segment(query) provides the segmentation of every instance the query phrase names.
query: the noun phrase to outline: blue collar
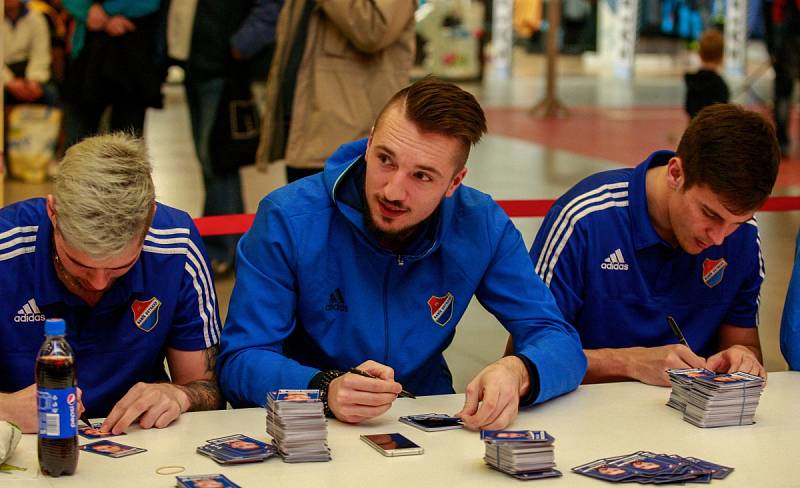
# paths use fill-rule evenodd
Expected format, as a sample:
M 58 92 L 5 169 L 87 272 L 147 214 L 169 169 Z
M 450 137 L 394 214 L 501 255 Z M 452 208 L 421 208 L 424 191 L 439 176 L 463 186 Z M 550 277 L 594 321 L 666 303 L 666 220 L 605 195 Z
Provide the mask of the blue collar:
M 652 153 L 648 158 L 634 169 L 629 186 L 629 209 L 631 221 L 633 243 L 637 251 L 642 249 L 660 244 L 673 247 L 658 235 L 653 225 L 648 211 L 646 189 L 646 174 L 648 170 L 654 167 L 666 165 L 675 154 L 675 152 L 663 150 Z
M 84 301 L 69 291 L 57 276 L 53 262 L 53 256 L 52 226 L 46 212 L 39 224 L 36 241 L 36 251 L 34 255 L 35 267 L 33 271 L 37 300 L 40 306 L 45 306 L 58 303 L 63 303 L 70 306 L 88 306 Z M 144 292 L 144 278 L 142 256 L 127 273 L 116 280 L 111 289 L 105 293 L 95 308 L 99 310 L 111 309 L 127 303 L 132 295 Z

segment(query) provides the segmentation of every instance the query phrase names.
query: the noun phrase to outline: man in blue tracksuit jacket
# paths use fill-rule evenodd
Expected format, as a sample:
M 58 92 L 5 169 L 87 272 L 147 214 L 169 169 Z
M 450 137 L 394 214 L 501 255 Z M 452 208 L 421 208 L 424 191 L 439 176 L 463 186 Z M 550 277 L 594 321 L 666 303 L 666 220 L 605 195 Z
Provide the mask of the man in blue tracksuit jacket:
M 503 428 L 515 418 L 518 406 L 541 402 L 575 389 L 585 372 L 586 361 L 575 331 L 564 321 L 550 293 L 535 274 L 520 234 L 500 207 L 488 196 L 461 184 L 470 147 L 486 132 L 483 111 L 473 97 L 454 85 L 426 78 L 397 93 L 379 116 L 370 138 L 342 146 L 327 162 L 324 172 L 273 192 L 261 202 L 254 225 L 239 243 L 236 282 L 222 339 L 218 370 L 223 391 L 234 406 L 264 405 L 267 392 L 281 388 L 320 388 L 328 413 L 348 422 L 358 422 L 386 412 L 402 388 L 421 395 L 453 393 L 452 378 L 442 353 L 453 340 L 455 328 L 474 294 L 515 338 L 515 352 L 484 368 L 466 388 L 466 403 L 459 415 L 470 428 Z M 344 373 L 355 366 L 379 378 L 375 379 Z

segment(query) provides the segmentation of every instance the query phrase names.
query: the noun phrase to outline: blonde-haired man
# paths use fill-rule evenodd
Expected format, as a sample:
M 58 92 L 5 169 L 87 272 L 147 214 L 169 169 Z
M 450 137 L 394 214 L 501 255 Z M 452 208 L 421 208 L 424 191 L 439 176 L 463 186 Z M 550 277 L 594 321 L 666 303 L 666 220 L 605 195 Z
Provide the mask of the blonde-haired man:
M 119 133 L 85 139 L 67 151 L 54 184 L 54 193 L 46 198 L 31 199 L 0 209 L 0 329 L 4 339 L 0 345 L 0 393 L 0 418 L 17 422 L 27 433 L 37 429 L 36 388 L 32 383 L 36 355 L 43 338 L 44 319 L 59 316 L 67 321 L 67 339 L 75 350 L 78 382 L 88 417 L 107 417 L 100 429 L 120 433 L 136 420 L 144 428 L 165 427 L 185 411 L 219 408 L 222 402 L 213 372 L 220 330 L 214 285 L 198 232 L 188 214 L 156 202 L 148 155 L 141 140 Z M 165 357 L 169 367 L 169 378 L 163 367 Z

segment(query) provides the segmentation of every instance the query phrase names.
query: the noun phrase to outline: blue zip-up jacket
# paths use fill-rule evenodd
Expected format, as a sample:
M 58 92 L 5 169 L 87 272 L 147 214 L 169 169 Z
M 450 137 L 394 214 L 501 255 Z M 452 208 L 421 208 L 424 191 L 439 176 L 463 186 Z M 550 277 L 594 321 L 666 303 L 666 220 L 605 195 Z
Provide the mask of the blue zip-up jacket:
M 800 370 L 800 233 L 797 234 L 796 240 L 795 259 L 792 273 L 788 288 L 781 322 L 780 337 L 780 346 L 781 350 L 790 370 Z
M 267 392 L 281 388 L 305 388 L 319 371 L 333 369 L 345 370 L 371 359 L 394 368 L 396 380 L 408 390 L 421 395 L 453 393 L 452 378 L 442 353 L 454 338 L 455 329 L 474 294 L 513 336 L 516 352 L 530 359 L 539 375 L 538 403 L 575 389 L 584 377 L 587 364 L 576 331 L 565 322 L 551 294 L 535 273 L 520 234 L 503 210 L 487 195 L 462 185 L 450 198 L 446 198 L 409 255 L 395 255 L 381 248 L 364 225 L 361 208 L 351 202 L 360 198 L 363 181 L 366 139 L 343 146 L 327 160 L 324 172 L 276 190 L 261 201 L 253 226 L 238 245 L 237 278 L 222 336 L 218 370 L 222 391 L 234 406 L 264 405 Z

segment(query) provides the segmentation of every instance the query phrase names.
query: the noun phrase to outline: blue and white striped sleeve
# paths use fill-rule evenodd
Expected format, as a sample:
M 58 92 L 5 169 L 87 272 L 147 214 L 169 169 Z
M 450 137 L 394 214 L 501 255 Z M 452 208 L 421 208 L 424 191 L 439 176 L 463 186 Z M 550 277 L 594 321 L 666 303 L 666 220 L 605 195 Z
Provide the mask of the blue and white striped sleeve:
M 529 256 L 535 266 L 535 271 L 552 293 L 558 306 L 567 322 L 574 325 L 577 316 L 583 305 L 583 284 L 582 259 L 585 243 L 585 236 L 570 219 L 569 208 L 558 205 L 552 207 L 545 217 L 542 226 L 538 232 L 529 252 Z
M 765 275 L 765 269 L 757 221 L 751 218 L 745 225 L 755 236 L 747 243 L 752 263 L 738 291 L 731 306 L 723 320 L 723 324 L 727 324 L 747 328 L 757 327 L 760 303 L 760 291 Z
M 168 343 L 171 348 L 188 351 L 206 349 L 219 344 L 221 327 L 214 283 L 209 263 L 202 241 L 194 224 L 190 223 L 185 235 L 153 234 L 177 230 L 159 231 L 152 228 L 145 243 L 156 241 L 162 244 L 161 249 L 173 249 L 185 255 L 182 272 L 182 277 Z

